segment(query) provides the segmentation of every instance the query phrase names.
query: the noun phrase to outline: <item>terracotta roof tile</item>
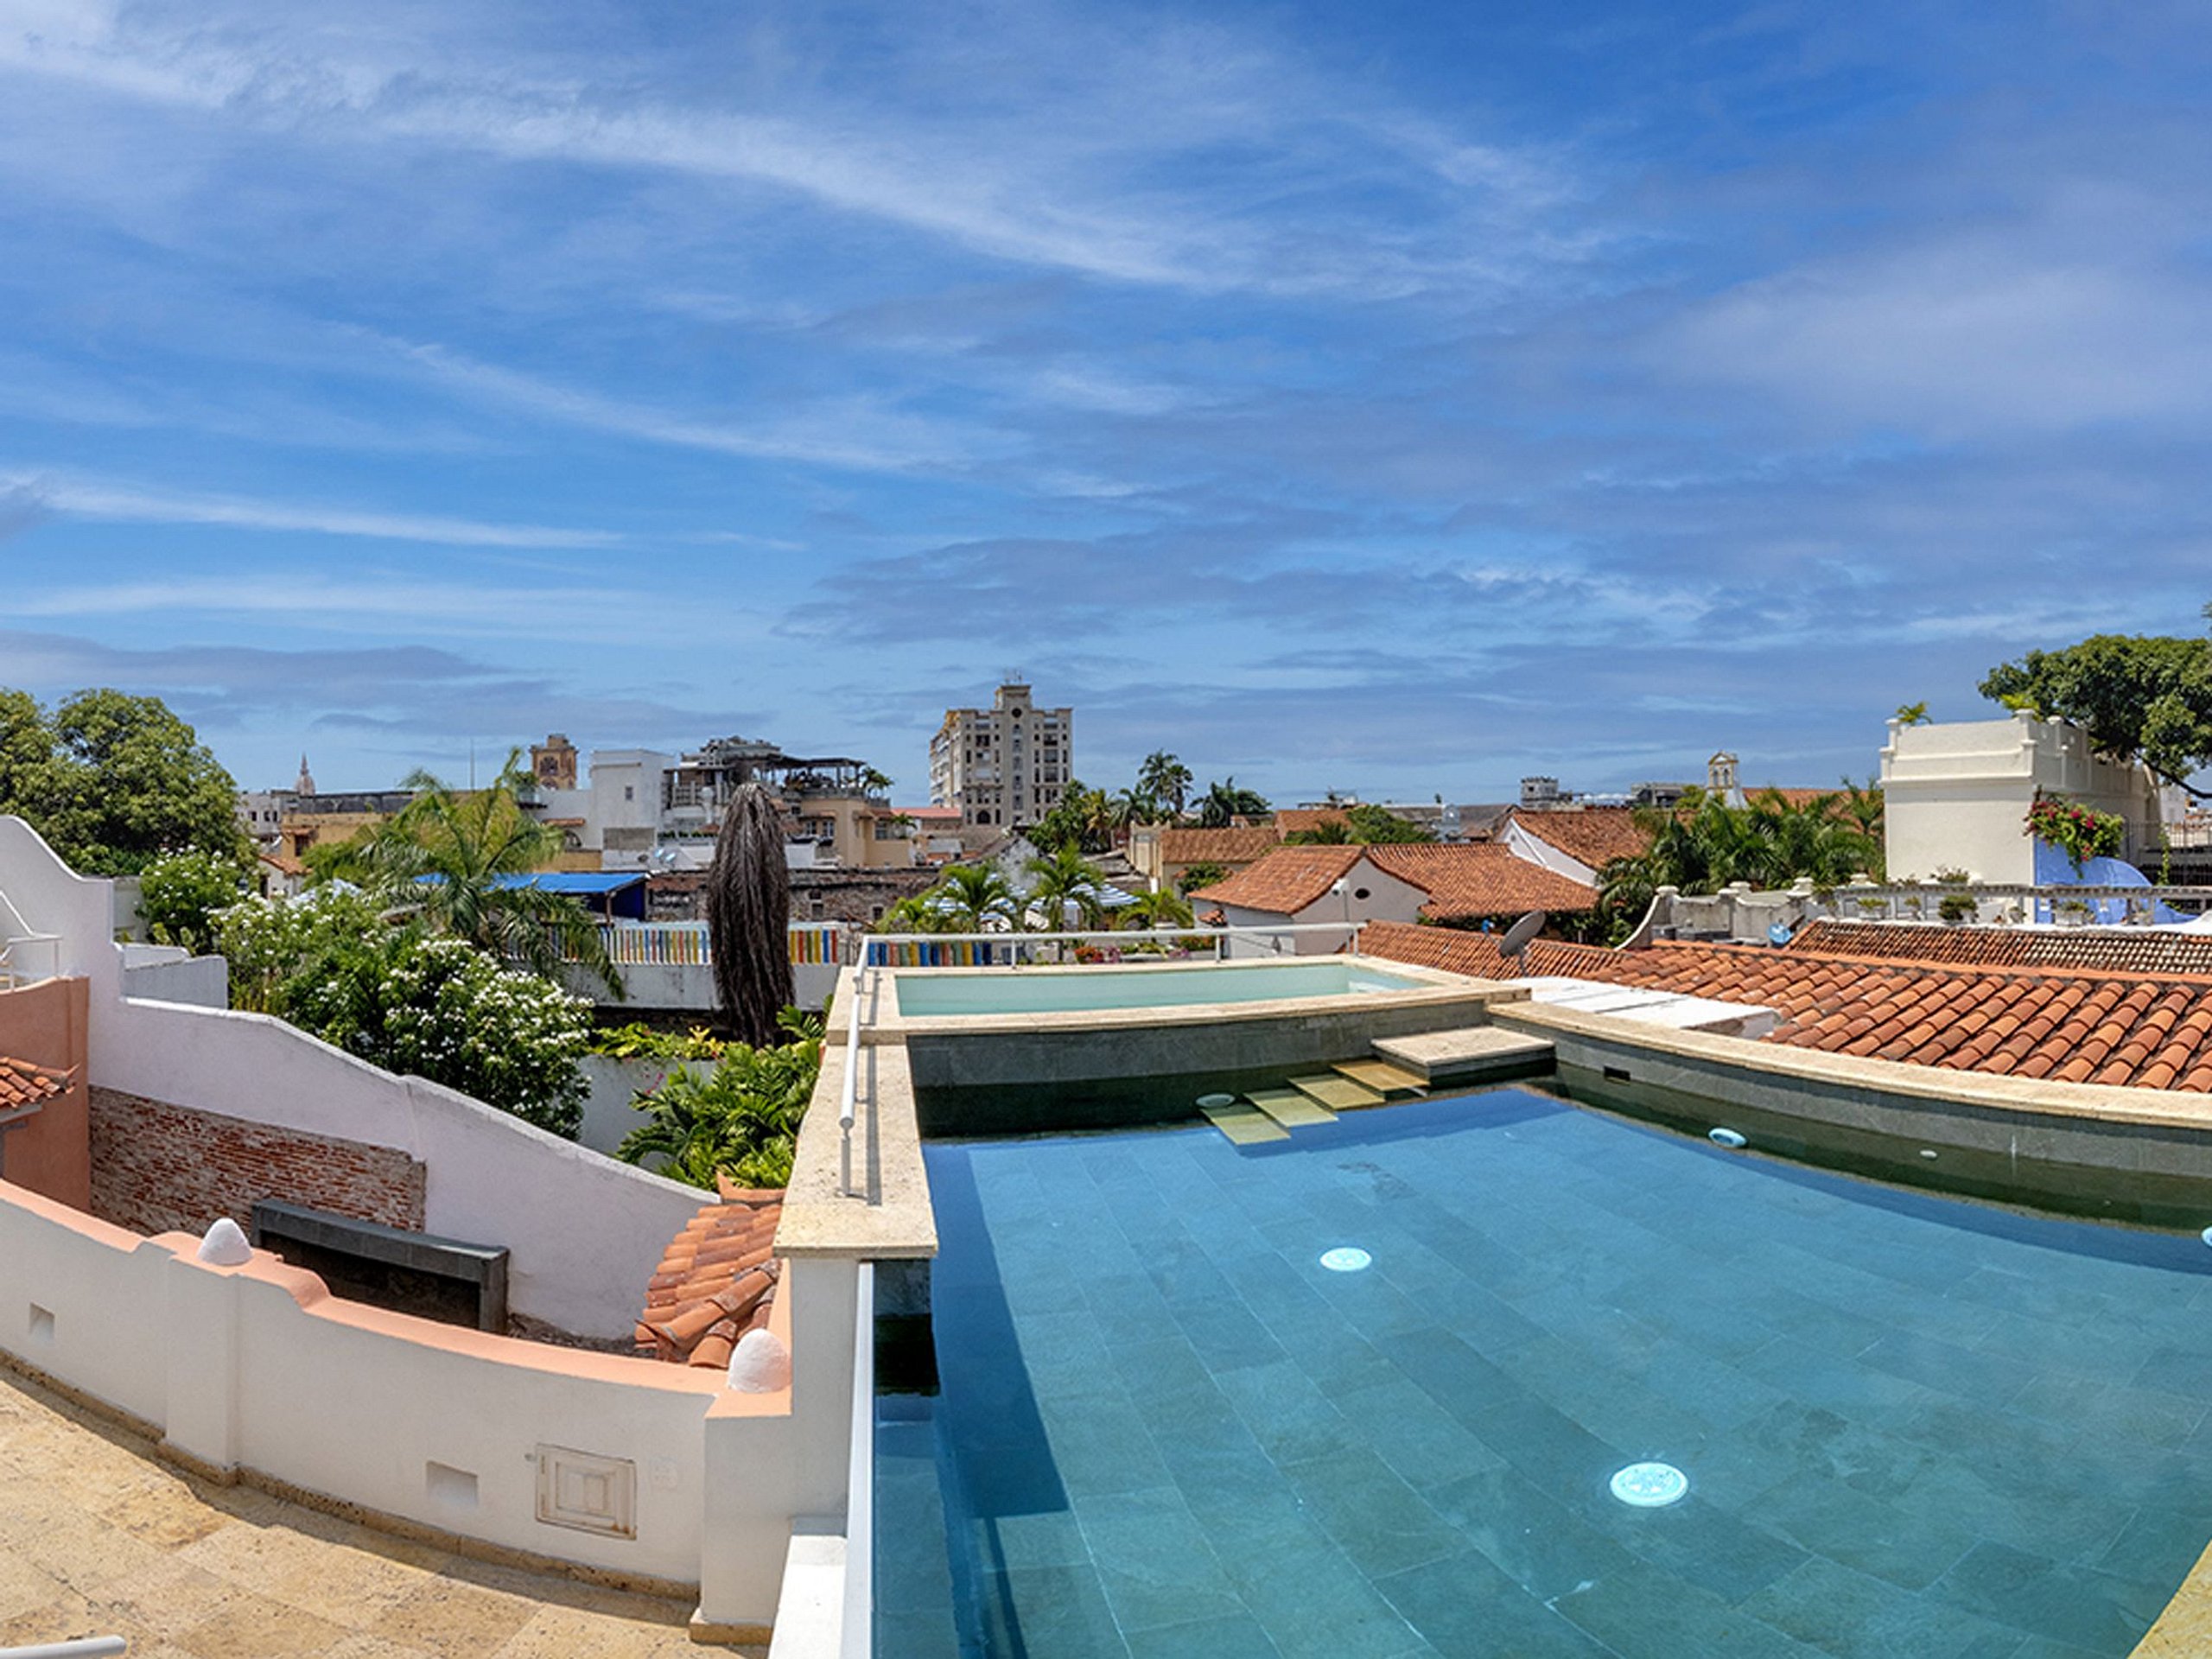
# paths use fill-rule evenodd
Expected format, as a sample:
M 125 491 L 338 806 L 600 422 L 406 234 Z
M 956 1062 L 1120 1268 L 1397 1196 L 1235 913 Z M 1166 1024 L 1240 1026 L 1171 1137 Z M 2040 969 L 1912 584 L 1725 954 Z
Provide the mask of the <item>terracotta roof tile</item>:
M 1275 811 L 1273 826 L 1280 836 L 1317 830 L 1325 824 L 1349 823 L 1349 814 L 1344 808 L 1281 808 Z
M 1520 858 L 1504 846 L 1492 843 L 1411 844 L 1375 846 L 1367 850 L 1375 867 L 1423 889 L 1429 895 L 1422 915 L 1440 921 L 1517 914 L 1534 910 L 1581 912 L 1593 908 L 1598 898 L 1594 888 Z
M 681 1230 L 665 1251 L 658 1270 L 649 1281 L 644 1309 L 635 1330 L 636 1347 L 643 1356 L 702 1367 L 726 1367 L 736 1342 L 747 1329 L 764 1323 L 780 1285 L 781 1264 L 772 1254 L 783 1199 L 781 1191 L 735 1189 L 724 1185 L 722 1198 L 702 1208 Z
M 1529 810 L 1516 809 L 1511 820 L 1531 835 L 1596 871 L 1615 858 L 1641 856 L 1649 847 L 1650 836 L 1635 824 L 1633 809 L 1624 807 L 1592 807 L 1560 810 Z
M 1191 899 L 1279 914 L 1294 914 L 1314 903 L 1370 850 L 1357 845 L 1311 846 L 1281 846 L 1252 866 L 1190 893 Z
M 0 1055 L 0 1110 L 8 1110 L 40 1103 L 64 1094 L 67 1086 L 67 1075 L 29 1063 Z
M 1274 825 L 1211 828 L 1173 828 L 1162 831 L 1160 840 L 1160 857 L 1165 863 L 1181 865 L 1212 862 L 1228 867 L 1250 864 L 1263 857 L 1282 842 L 1283 830 Z
M 1362 931 L 1363 952 L 1488 977 L 1556 975 L 1673 991 L 1775 1009 L 1781 1021 L 1768 1040 L 1797 1046 L 2009 1075 L 2212 1093 L 2212 976 L 2138 973 L 2113 966 L 1989 967 L 1727 944 L 1665 942 L 1630 952 L 1536 940 L 1520 965 L 1500 961 L 1495 936 L 1376 922 Z

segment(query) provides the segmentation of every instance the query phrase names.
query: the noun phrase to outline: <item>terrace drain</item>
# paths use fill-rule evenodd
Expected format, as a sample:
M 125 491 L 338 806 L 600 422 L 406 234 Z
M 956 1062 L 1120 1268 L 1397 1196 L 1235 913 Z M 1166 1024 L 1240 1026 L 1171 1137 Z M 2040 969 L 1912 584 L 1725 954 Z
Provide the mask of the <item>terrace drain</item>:
M 1656 1508 L 1672 1504 L 1687 1495 L 1689 1483 L 1685 1473 L 1675 1466 L 1659 1462 L 1643 1462 L 1629 1465 L 1614 1473 L 1609 1484 L 1612 1495 L 1624 1503 L 1640 1508 Z
M 1364 1270 L 1371 1265 L 1372 1256 L 1363 1249 L 1348 1246 L 1333 1248 L 1323 1253 L 1319 1258 L 1320 1264 L 1328 1270 L 1342 1273 L 1351 1273 Z

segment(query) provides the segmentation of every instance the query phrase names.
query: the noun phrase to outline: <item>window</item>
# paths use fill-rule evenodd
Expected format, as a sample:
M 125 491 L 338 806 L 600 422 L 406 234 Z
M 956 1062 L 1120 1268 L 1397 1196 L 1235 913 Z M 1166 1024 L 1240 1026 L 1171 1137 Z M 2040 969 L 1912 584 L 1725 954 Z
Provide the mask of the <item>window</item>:
M 624 785 L 624 798 L 626 802 L 633 802 L 635 798 L 634 785 Z

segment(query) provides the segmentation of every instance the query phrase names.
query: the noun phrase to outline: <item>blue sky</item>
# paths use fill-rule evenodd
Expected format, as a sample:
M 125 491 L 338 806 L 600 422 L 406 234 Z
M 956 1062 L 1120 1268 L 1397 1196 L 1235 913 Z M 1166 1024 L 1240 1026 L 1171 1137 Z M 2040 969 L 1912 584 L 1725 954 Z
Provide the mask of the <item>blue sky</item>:
M 1154 747 L 1272 793 L 1503 798 L 1530 771 L 1591 789 L 1698 773 L 1716 747 L 1740 752 L 1748 781 L 1823 783 L 1872 771 L 1886 715 L 1908 700 L 1970 718 L 1988 664 L 2096 630 L 2193 632 L 2212 590 L 2211 20 L 2186 5 L 1035 5 L 131 4 L 0 0 L 0 681 L 51 696 L 96 683 L 164 695 L 248 785 L 288 781 L 304 747 L 325 786 L 372 786 L 562 729 L 583 747 L 683 747 L 730 731 L 869 758 L 919 799 L 936 720 L 1019 668 L 1045 700 L 1076 704 L 1078 772 L 1116 784 Z

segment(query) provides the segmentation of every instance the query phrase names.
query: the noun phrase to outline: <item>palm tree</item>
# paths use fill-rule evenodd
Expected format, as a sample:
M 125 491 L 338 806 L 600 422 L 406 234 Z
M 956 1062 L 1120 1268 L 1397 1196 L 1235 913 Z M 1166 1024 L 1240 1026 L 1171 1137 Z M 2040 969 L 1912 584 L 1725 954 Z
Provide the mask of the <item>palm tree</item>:
M 1176 818 L 1182 817 L 1189 791 L 1194 781 L 1193 774 L 1173 753 L 1157 750 L 1147 756 L 1139 771 L 1135 790 L 1151 801 L 1166 805 Z
M 1233 777 L 1211 784 L 1206 796 L 1200 804 L 1198 820 L 1202 828 L 1228 828 L 1236 817 L 1262 817 L 1272 810 L 1268 802 L 1253 791 L 1236 787 Z
M 534 780 L 516 749 L 489 788 L 458 792 L 426 771 L 416 771 L 401 785 L 417 792 L 405 808 L 359 838 L 350 867 L 378 900 L 416 917 L 429 928 L 557 980 L 565 961 L 575 961 L 597 975 L 618 1000 L 625 992 L 606 955 L 595 918 L 575 896 L 546 891 L 527 879 L 548 868 L 562 849 L 558 832 L 527 815 L 520 795 Z
M 988 923 L 1013 925 L 1017 907 L 1017 898 L 1003 876 L 989 865 L 956 866 L 949 868 L 939 882 L 925 897 L 947 921 L 946 931 L 971 932 L 991 931 Z
M 1084 927 L 1096 928 L 1103 918 L 1103 874 L 1074 848 L 1065 844 L 1052 854 L 1031 859 L 1025 869 L 1034 880 L 1028 896 L 1028 906 L 1043 912 L 1046 931 L 1058 931 L 1064 924 L 1068 908 L 1074 906 Z
M 1193 924 L 1193 911 L 1185 899 L 1171 889 L 1139 893 L 1122 913 L 1128 925 L 1143 927 L 1189 927 Z
M 706 885 L 706 906 L 716 995 L 740 1042 L 764 1046 L 775 1040 L 779 1013 L 793 1001 L 789 941 L 789 887 L 783 818 L 774 798 L 759 782 L 741 784 L 725 810 Z

